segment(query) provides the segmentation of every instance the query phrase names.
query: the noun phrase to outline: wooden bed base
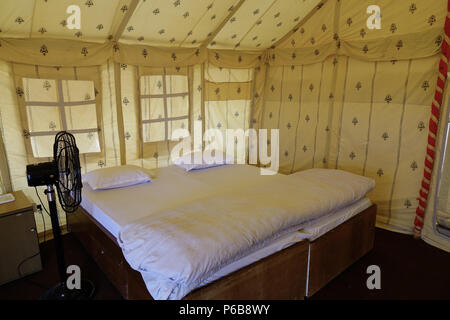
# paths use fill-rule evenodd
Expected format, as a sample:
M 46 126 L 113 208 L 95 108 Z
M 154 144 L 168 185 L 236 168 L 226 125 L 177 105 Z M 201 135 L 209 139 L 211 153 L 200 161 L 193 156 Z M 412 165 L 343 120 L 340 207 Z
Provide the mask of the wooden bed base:
M 376 209 L 374 205 L 312 242 L 305 240 L 232 273 L 205 286 L 191 292 L 183 299 L 194 300 L 233 299 L 237 300 L 280 299 L 303 299 L 312 295 L 358 259 L 373 248 Z M 81 206 L 76 212 L 68 215 L 69 231 L 73 233 L 125 299 L 152 299 L 143 281 L 140 273 L 132 269 L 125 260 L 121 249 L 118 245 L 114 236 L 84 210 Z M 308 265 L 308 249 L 309 251 L 309 285 L 307 289 Z

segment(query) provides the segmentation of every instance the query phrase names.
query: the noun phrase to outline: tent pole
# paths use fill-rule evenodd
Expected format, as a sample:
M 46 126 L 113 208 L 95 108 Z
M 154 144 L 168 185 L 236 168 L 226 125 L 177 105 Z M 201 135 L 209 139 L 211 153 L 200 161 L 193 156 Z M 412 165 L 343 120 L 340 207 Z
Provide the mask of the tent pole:
M 121 36 L 123 33 L 128 23 L 137 7 L 139 0 L 131 0 L 130 5 L 127 11 L 117 29 L 113 34 L 113 41 L 118 41 Z
M 201 45 L 200 48 L 206 48 L 213 40 L 226 24 L 235 14 L 239 9 L 245 1 L 246 0 L 240 0 L 238 4 L 232 8 L 230 12 L 227 16 L 221 23 L 206 39 Z

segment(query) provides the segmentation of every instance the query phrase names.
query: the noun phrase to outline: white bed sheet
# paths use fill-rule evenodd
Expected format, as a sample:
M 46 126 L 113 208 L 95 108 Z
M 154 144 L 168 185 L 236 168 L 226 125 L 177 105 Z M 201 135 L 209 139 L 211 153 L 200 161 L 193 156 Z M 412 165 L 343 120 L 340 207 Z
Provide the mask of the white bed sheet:
M 93 191 L 86 183 L 83 187 L 82 201 L 81 206 L 116 238 L 120 229 L 126 225 L 149 215 L 211 194 L 236 188 L 236 180 L 239 179 L 239 187 L 251 187 L 271 177 L 269 176 L 261 176 L 258 168 L 246 165 L 229 165 L 209 169 L 187 172 L 175 166 L 148 171 L 154 181 L 150 183 L 108 190 Z M 370 206 L 371 202 L 368 198 L 364 198 L 352 205 L 304 224 L 304 228 L 300 231 L 303 239 L 307 238 L 312 241 Z
M 152 214 L 160 212 L 209 195 L 230 191 L 236 188 L 236 181 L 239 181 L 239 188 L 247 188 L 267 181 L 272 176 L 261 176 L 259 168 L 246 165 L 227 165 L 203 170 L 197 170 L 186 172 L 181 168 L 174 166 L 148 171 L 153 181 L 149 183 L 114 189 L 96 191 L 90 188 L 88 184 L 83 184 L 81 206 L 88 212 L 112 234 L 117 238 L 120 229 L 130 223 Z

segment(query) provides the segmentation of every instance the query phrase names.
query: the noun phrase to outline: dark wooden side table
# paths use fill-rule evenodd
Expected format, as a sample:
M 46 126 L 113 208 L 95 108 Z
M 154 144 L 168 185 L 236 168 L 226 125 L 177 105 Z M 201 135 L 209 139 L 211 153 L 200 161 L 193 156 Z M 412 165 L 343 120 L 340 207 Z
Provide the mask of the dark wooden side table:
M 33 202 L 32 204 L 22 191 L 13 192 L 16 201 L 0 204 L 0 285 L 14 280 L 26 275 L 42 270 L 41 257 L 40 258 L 38 236 L 34 217 Z

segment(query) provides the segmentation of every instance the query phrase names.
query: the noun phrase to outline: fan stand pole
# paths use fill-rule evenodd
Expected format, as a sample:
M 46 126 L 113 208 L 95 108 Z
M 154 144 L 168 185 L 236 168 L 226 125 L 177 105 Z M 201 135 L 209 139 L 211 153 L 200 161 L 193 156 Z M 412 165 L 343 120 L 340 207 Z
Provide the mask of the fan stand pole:
M 55 193 L 53 185 L 48 185 L 45 193 L 46 193 L 49 205 L 51 221 L 55 247 L 56 253 L 58 270 L 60 278 L 60 284 L 64 286 L 66 279 L 66 265 L 64 255 L 64 251 L 62 246 L 61 231 L 59 223 Z
M 61 231 L 58 217 L 55 192 L 53 185 L 47 185 L 47 188 L 45 192 L 48 200 L 55 246 L 60 283 L 46 291 L 41 298 L 44 300 L 83 300 L 92 298 L 94 291 L 94 285 L 89 280 L 81 280 L 81 289 L 68 289 L 66 285 L 67 276 L 66 271 L 66 266 L 63 247 L 62 244 Z

